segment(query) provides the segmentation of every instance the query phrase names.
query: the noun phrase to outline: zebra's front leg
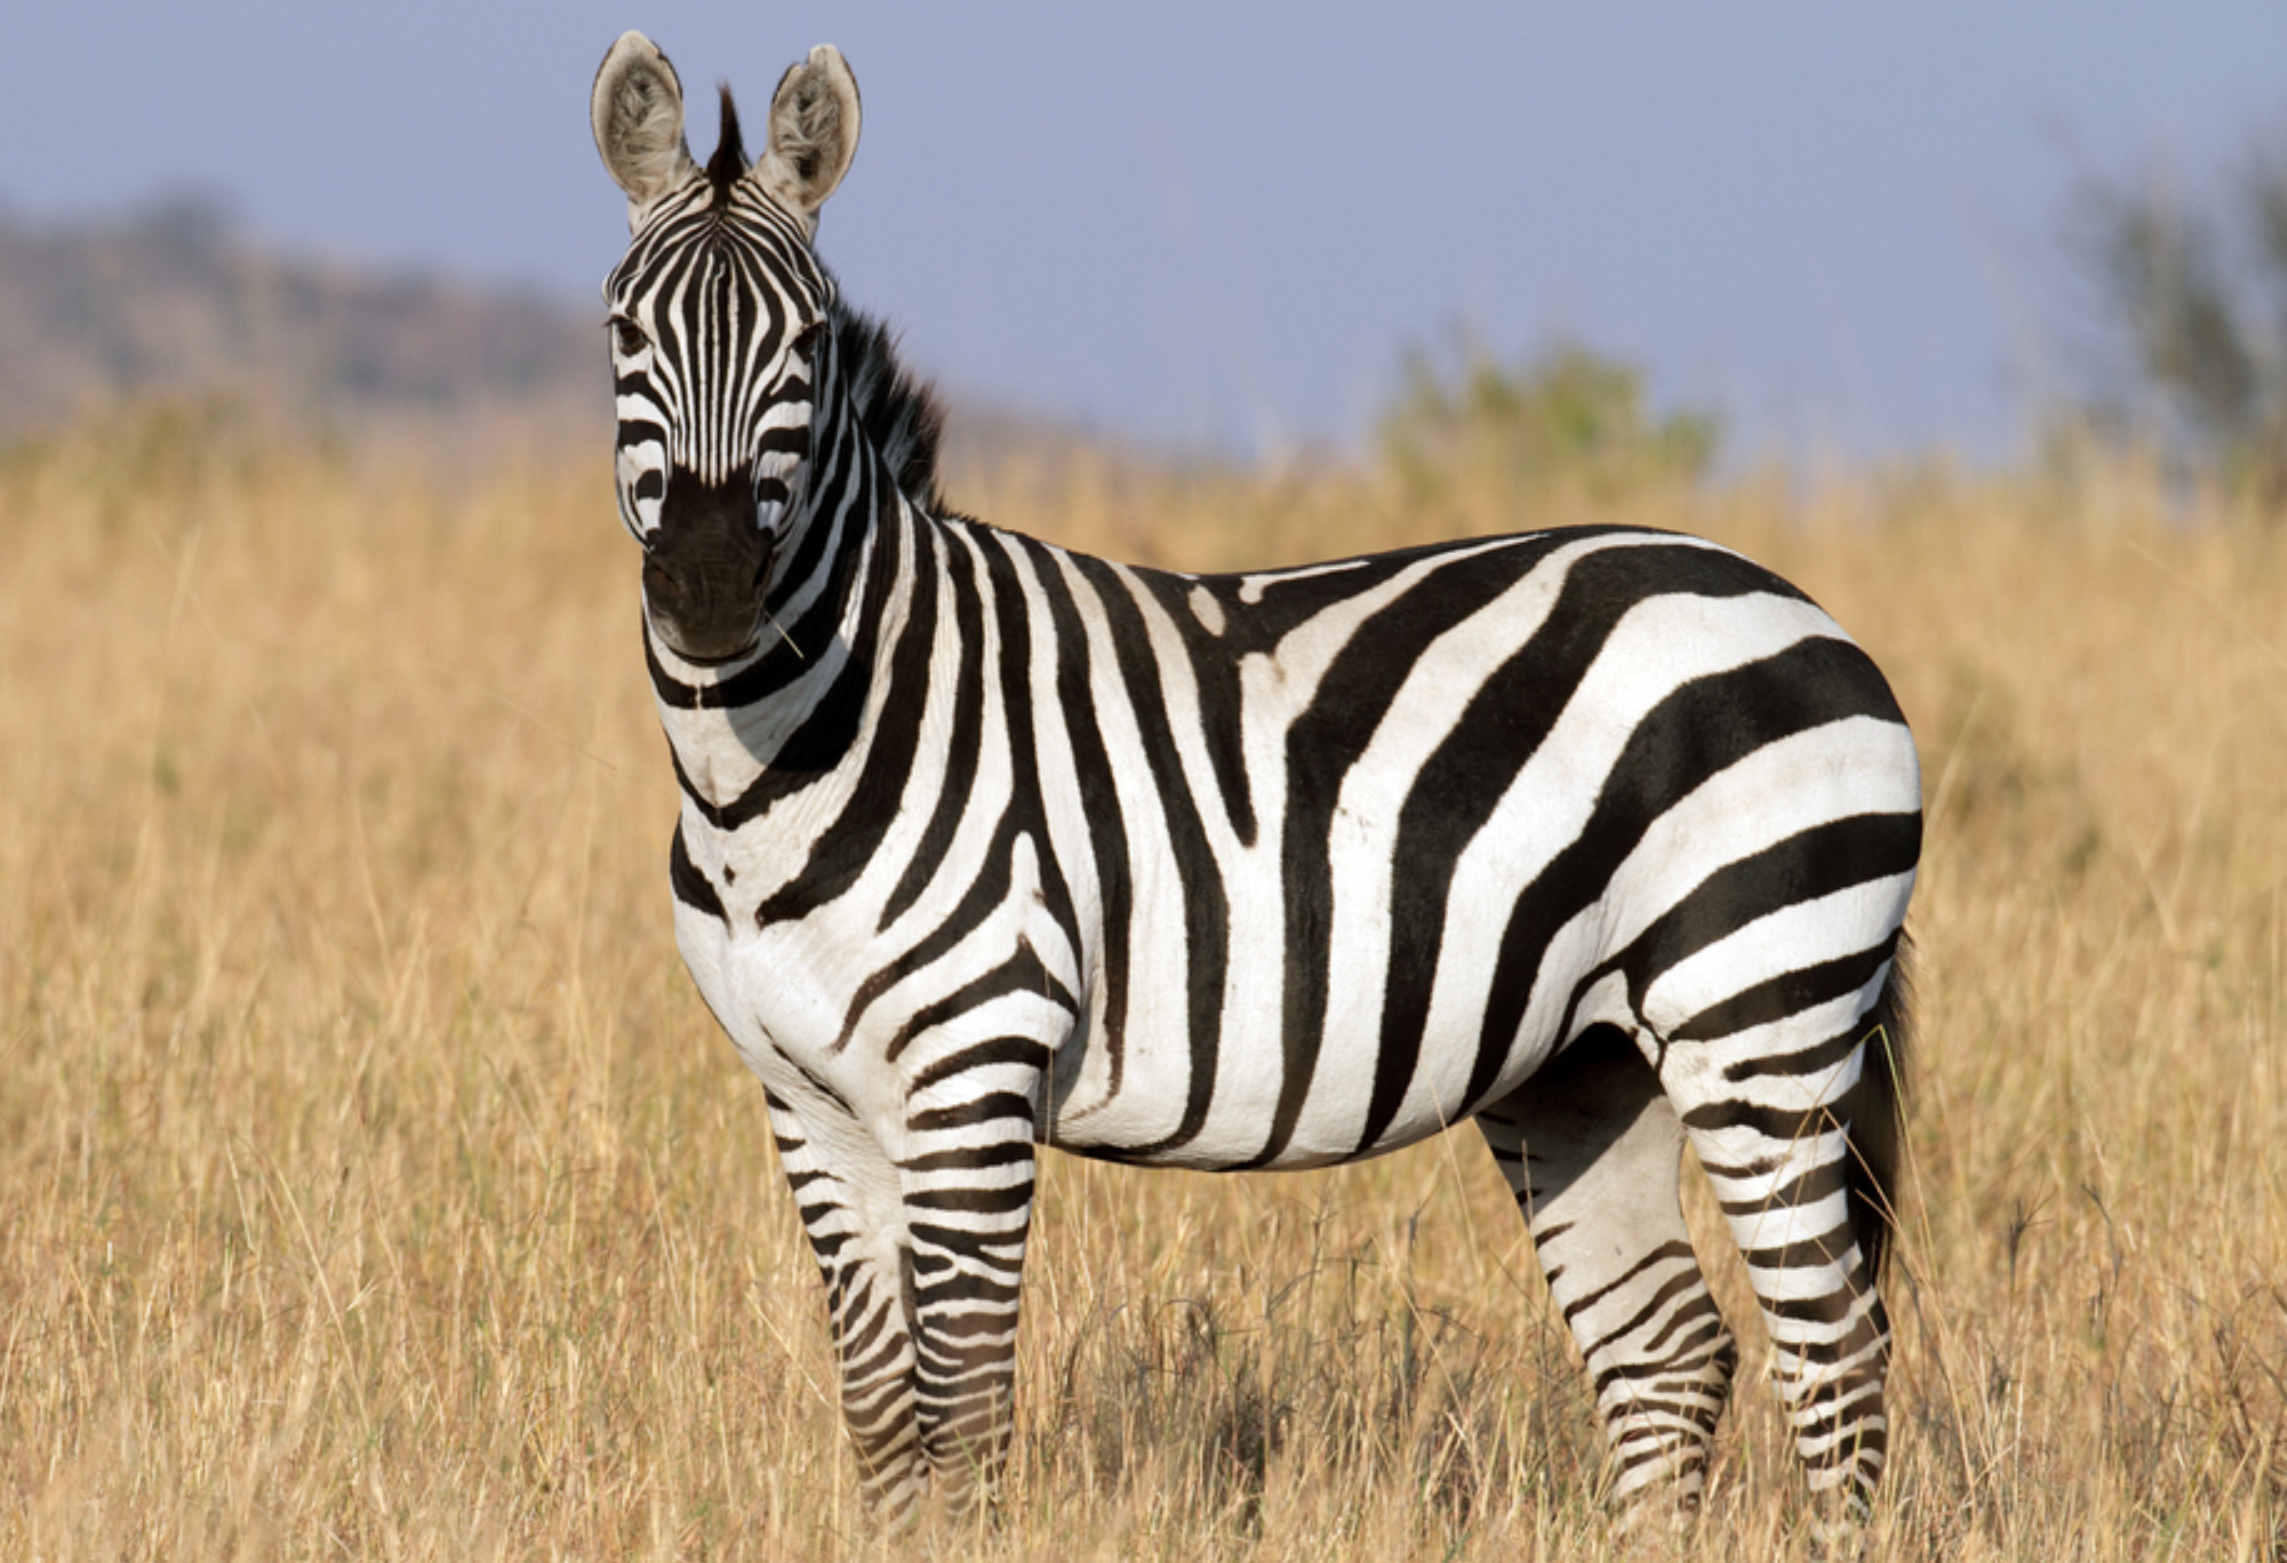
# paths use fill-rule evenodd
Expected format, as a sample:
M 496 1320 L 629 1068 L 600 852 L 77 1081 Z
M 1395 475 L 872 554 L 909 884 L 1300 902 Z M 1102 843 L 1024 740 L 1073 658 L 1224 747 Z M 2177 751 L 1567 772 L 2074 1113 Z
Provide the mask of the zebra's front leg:
M 923 1090 L 908 1115 L 904 1156 L 894 1163 L 855 1134 L 855 1123 L 832 1122 L 830 1150 L 819 1145 L 797 1114 L 771 1102 L 778 1148 L 823 1277 L 839 1367 L 842 1414 L 857 1457 L 866 1508 L 894 1527 L 914 1521 L 934 1480 L 947 1512 L 958 1517 L 990 1503 L 1008 1450 L 1021 1277 L 1034 1185 L 1033 1112 L 1030 1093 L 986 1092 L 947 1104 Z
M 910 1300 L 917 1346 L 915 1401 L 922 1449 L 951 1515 L 963 1516 L 993 1504 L 1009 1445 L 1022 1274 L 1034 1188 L 1033 1116 L 1028 1099 L 985 1097 L 959 1107 L 922 1107 L 909 1122 L 909 1152 L 903 1163 L 911 1280 Z
M 1587 1363 L 1604 1423 L 1612 1470 L 1612 1499 L 1631 1523 L 1665 1512 L 1682 1522 L 1699 1509 L 1715 1428 L 1726 1403 L 1736 1360 L 1735 1344 L 1706 1286 L 1682 1213 L 1678 1184 L 1683 1133 L 1650 1065 L 1632 1040 L 1610 1026 L 1597 1026 L 1585 1032 L 1509 1098 L 1486 1109 L 1477 1120 L 1530 1228 L 1548 1285 Z
M 828 1158 L 800 1118 L 772 1095 L 769 1106 L 777 1148 L 825 1285 L 830 1328 L 838 1364 L 840 1410 L 859 1465 L 861 1500 L 869 1513 L 897 1527 L 914 1521 L 926 1492 L 928 1470 L 916 1408 L 917 1355 L 912 1326 L 912 1276 L 909 1252 L 886 1224 L 870 1217 L 862 1182 L 867 1171 L 884 1183 L 895 1175 L 884 1159 L 861 1157 L 854 1168 L 847 1152 Z

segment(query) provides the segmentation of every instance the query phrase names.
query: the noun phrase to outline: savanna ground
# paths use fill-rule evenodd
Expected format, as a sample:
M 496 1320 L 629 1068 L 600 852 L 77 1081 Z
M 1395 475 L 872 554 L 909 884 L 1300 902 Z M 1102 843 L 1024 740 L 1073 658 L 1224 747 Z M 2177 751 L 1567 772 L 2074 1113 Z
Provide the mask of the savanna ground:
M 7 1558 L 826 1558 L 888 1551 L 1014 1559 L 1589 1558 L 1626 1552 L 1599 1523 L 1590 1400 L 1508 1200 L 1473 1134 L 1326 1175 L 1209 1179 L 1048 1161 L 1030 1271 L 1016 1452 L 999 1532 L 868 1540 L 836 1420 L 819 1288 L 770 1151 L 760 1097 L 688 988 L 671 944 L 664 863 L 675 799 L 640 665 L 633 554 L 612 513 L 603 451 L 442 476 L 155 417 L 7 457 L 0 474 L 0 1547 Z M 1174 477 L 1081 464 L 969 474 L 955 498 L 1001 522 L 1125 556 L 1208 568 L 1321 555 L 1452 532 L 1622 517 L 1713 534 L 1778 567 L 1834 610 L 1891 673 L 1923 746 L 1930 834 L 1916 913 L 1923 1027 L 1897 1313 L 1894 1458 L 1874 1556 L 2038 1559 L 2287 1558 L 2287 528 L 2166 495 L 2128 469 L 2057 482 L 1918 473 L 1604 497 L 1463 490 L 1412 504 L 1376 475 Z M 1736 1262 L 1720 1262 L 1719 1291 L 1748 1349 L 1694 1557 L 1758 1559 L 1790 1550 L 1797 1491 Z

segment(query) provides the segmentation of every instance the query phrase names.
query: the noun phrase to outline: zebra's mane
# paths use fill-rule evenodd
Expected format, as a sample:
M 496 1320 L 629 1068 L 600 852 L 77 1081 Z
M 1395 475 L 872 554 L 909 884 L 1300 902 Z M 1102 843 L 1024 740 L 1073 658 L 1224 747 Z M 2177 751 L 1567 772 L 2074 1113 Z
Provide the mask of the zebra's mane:
M 723 82 L 720 86 L 720 131 L 717 148 L 705 166 L 705 173 L 713 189 L 715 205 L 720 207 L 729 201 L 731 191 L 748 170 L 742 133 L 732 92 L 728 84 Z
M 903 494 L 932 513 L 942 514 L 945 506 L 937 487 L 937 462 L 943 415 L 929 387 L 899 364 L 890 332 L 882 322 L 847 305 L 836 288 L 830 310 L 836 350 L 853 411 L 875 447 L 889 465 Z

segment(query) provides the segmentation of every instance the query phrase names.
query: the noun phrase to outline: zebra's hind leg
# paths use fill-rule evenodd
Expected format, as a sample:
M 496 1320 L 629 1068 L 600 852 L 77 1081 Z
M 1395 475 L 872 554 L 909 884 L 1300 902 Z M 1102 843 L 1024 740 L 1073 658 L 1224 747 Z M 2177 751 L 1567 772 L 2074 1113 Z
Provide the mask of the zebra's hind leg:
M 1685 1224 L 1677 1188 L 1683 1133 L 1650 1065 L 1631 1039 L 1610 1025 L 1591 1027 L 1509 1098 L 1482 1111 L 1477 1120 L 1527 1220 L 1550 1289 L 1580 1348 L 1595 1386 L 1613 1469 L 1613 1497 L 1633 1521 L 1671 1502 L 1677 1519 L 1688 1518 L 1700 1505 L 1714 1429 L 1727 1402 L 1736 1348 L 1706 1285 Z
M 1828 1555 L 1853 1556 L 1887 1458 L 1885 1391 L 1891 1336 L 1878 1282 L 1897 1176 L 1899 1071 L 1907 1020 L 1902 978 L 1884 945 L 1854 962 L 1837 962 L 1704 1010 L 1669 1040 L 1662 1074 L 1743 1257 L 1771 1338 L 1773 1369 L 1813 1500 L 1817 1538 Z M 1875 967 L 1857 989 L 1828 990 Z M 1781 1000 L 1802 1006 L 1772 1019 Z

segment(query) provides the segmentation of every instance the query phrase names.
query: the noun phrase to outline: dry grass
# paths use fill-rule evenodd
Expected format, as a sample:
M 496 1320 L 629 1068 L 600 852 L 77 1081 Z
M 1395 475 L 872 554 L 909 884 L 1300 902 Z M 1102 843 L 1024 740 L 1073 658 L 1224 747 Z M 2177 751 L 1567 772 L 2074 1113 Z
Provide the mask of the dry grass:
M 456 494 L 406 468 L 171 428 L 163 418 L 6 463 L 0 493 L 0 1556 L 45 1558 L 800 1558 L 869 1555 L 834 1417 L 818 1287 L 769 1152 L 759 1097 L 689 992 L 671 946 L 662 860 L 674 799 L 639 667 L 632 558 L 611 514 L 604 458 L 506 464 Z M 1908 1558 L 2287 1558 L 2287 529 L 2168 515 L 2132 473 L 2072 493 L 1925 474 L 1855 480 L 1808 499 L 1752 483 L 1711 499 L 1647 496 L 1629 514 L 1740 543 L 1820 596 L 1891 670 L 1923 742 L 1933 829 L 1920 903 L 1924 1032 L 1896 1401 L 1902 1433 L 1876 1553 Z M 914 1538 L 907 1550 L 1013 1559 L 1621 1556 L 1597 1519 L 1589 1402 L 1498 1180 L 1468 1136 L 1337 1174 L 1212 1180 L 1050 1162 L 1030 1283 L 1018 1455 L 999 1534 Z M 998 520 L 1129 555 L 1216 567 L 1501 525 L 1599 518 L 1584 501 L 1516 516 L 1493 494 L 1410 519 L 1364 481 L 1118 474 L 985 472 L 959 498 Z M 1785 1551 L 1794 1483 L 1754 1349 L 1694 1555 L 1759 1559 Z M 1748 1315 L 1735 1265 L 1719 1278 L 1735 1321 Z

